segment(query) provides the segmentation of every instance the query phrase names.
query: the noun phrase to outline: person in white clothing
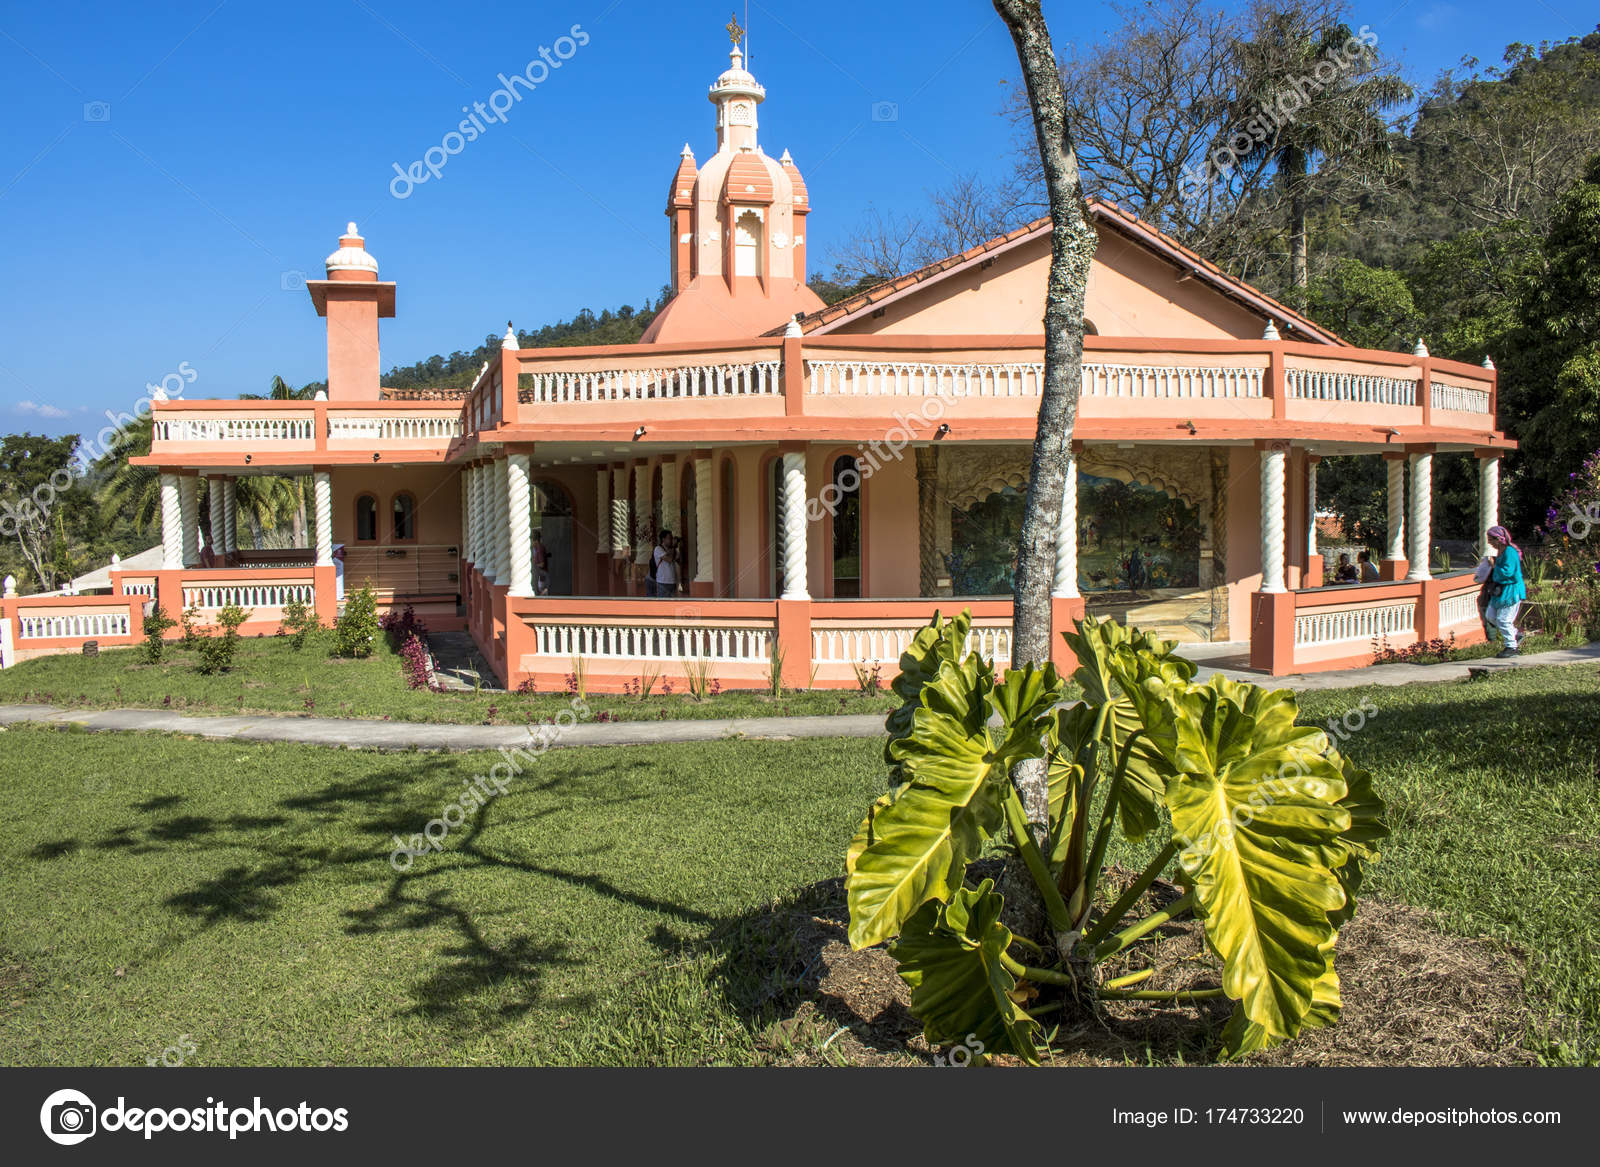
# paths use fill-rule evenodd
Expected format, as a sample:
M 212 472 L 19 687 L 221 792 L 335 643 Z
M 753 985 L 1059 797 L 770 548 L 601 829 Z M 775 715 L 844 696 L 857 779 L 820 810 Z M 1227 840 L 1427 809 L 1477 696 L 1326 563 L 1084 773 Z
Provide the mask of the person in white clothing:
M 654 551 L 654 588 L 652 594 L 658 598 L 671 598 L 677 594 L 678 578 L 676 552 L 676 540 L 670 531 L 663 530 L 659 544 Z

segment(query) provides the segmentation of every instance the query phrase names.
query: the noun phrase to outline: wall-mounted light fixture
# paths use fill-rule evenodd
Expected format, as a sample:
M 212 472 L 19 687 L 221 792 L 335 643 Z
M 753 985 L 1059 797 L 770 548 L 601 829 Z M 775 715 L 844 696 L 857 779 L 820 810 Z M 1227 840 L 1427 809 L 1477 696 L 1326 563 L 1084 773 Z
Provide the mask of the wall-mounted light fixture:
M 941 439 L 950 433 L 951 427 L 946 423 L 941 423 L 935 432 L 935 439 Z
M 640 425 L 635 431 L 633 435 L 633 440 L 637 441 L 643 438 L 646 433 L 646 426 Z
M 372 459 L 374 462 L 378 462 L 381 456 L 380 452 L 374 451 L 372 455 Z

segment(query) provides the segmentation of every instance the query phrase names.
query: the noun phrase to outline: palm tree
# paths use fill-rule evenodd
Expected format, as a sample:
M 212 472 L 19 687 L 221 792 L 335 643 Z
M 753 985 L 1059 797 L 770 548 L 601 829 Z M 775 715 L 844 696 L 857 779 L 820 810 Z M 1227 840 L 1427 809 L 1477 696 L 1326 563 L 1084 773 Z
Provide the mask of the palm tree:
M 1303 307 L 1309 280 L 1307 233 L 1308 204 L 1316 180 L 1314 170 L 1335 159 L 1372 174 L 1391 174 L 1397 164 L 1389 124 L 1382 115 L 1412 98 L 1412 89 L 1396 73 L 1379 67 L 1365 42 L 1339 21 L 1316 27 L 1317 13 L 1299 9 L 1277 12 L 1265 5 L 1257 10 L 1253 37 L 1234 46 L 1236 77 L 1227 126 L 1216 149 L 1231 152 L 1242 163 L 1267 161 L 1274 169 L 1276 183 L 1287 198 L 1291 288 L 1298 307 Z M 1253 145 L 1243 152 L 1228 144 L 1248 135 Z
M 102 460 L 113 459 L 113 464 L 97 492 L 97 504 L 102 525 L 109 528 L 120 518 L 126 517 L 140 533 L 159 523 L 160 509 L 159 473 L 154 467 L 129 464 L 130 457 L 150 454 L 154 421 L 149 414 L 143 414 L 122 429 L 123 438 L 102 455 Z
M 285 477 L 246 476 L 239 479 L 236 488 L 236 504 L 251 526 L 254 542 L 258 549 L 262 546 L 264 533 L 279 528 L 287 519 L 295 548 L 307 546 L 307 482 L 303 476 Z M 306 401 L 314 399 L 315 389 L 311 386 L 293 390 L 280 376 L 274 375 L 266 395 L 240 394 L 242 400 Z

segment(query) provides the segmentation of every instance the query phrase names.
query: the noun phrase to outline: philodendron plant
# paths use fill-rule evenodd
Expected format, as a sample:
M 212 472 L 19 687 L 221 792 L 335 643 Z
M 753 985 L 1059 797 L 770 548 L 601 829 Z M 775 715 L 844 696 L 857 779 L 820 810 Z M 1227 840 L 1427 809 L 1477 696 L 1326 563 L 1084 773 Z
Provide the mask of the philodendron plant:
M 855 949 L 888 942 L 930 1044 L 965 1044 L 1040 1061 L 1041 1015 L 1102 1000 L 1190 1001 L 1223 996 L 1237 1003 L 1222 1036 L 1226 1057 L 1267 1047 L 1336 1021 L 1341 1003 L 1333 953 L 1338 930 L 1351 917 L 1363 870 L 1388 832 L 1370 774 L 1339 755 L 1321 729 L 1297 724 L 1293 694 L 1215 677 L 1196 685 L 1196 665 L 1173 654 L 1175 645 L 1109 621 L 1084 620 L 1066 638 L 1077 658 L 1082 700 L 1063 708 L 1064 687 L 1053 666 L 1013 668 L 997 679 L 991 664 L 966 650 L 971 613 L 946 621 L 936 614 L 903 655 L 893 689 L 905 702 L 887 718 L 891 791 L 875 801 L 846 856 L 850 941 Z M 1197 919 L 1221 966 L 1218 986 L 1173 992 L 1134 987 L 1152 975 L 1153 967 L 1108 977 L 1103 966 L 1136 959 L 1153 931 L 1188 914 Z M 1048 935 L 1019 937 L 1001 920 L 1004 901 L 990 879 L 971 879 L 968 866 L 986 852 L 1007 854 L 1029 874 L 1049 919 Z M 1117 826 L 1131 842 L 1148 838 L 1155 855 L 1113 902 L 1104 884 L 1108 847 Z M 1011 775 L 1019 762 L 1043 757 L 1049 766 L 1049 832 L 1031 827 Z M 1183 894 L 1140 920 L 1126 919 L 1158 879 L 1169 874 Z

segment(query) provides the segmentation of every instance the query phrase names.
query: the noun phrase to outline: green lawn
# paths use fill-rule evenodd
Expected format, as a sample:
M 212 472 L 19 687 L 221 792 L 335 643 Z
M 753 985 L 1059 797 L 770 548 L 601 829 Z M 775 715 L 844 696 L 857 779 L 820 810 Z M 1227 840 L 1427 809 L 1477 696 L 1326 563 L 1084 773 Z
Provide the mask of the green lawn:
M 0 861 L 0 1064 L 139 1064 L 188 1038 L 188 1064 L 644 1064 L 760 1061 L 757 1038 L 767 1019 L 752 1003 L 775 990 L 769 953 L 730 944 L 772 901 L 841 871 L 846 840 L 883 781 L 878 741 L 724 742 L 704 745 L 551 751 L 513 781 L 510 789 L 402 875 L 388 862 L 392 836 L 417 832 L 498 755 L 384 754 L 17 726 L 0 734 L 0 795 L 13 810 Z M 1396 832 L 1369 884 L 1369 894 L 1430 908 L 1449 931 L 1494 937 L 1527 956 L 1530 998 L 1541 1021 L 1529 1044 L 1553 1062 L 1600 1062 L 1600 898 L 1595 879 L 1600 831 L 1600 683 L 1589 665 L 1502 673 L 1484 681 L 1315 694 L 1304 707 L 1316 722 L 1375 703 L 1379 709 L 1344 747 L 1377 774 Z
M 339 659 L 310 648 L 297 652 L 284 637 L 242 640 L 231 670 L 208 678 L 196 669 L 196 653 L 169 644 L 168 660 L 159 665 L 146 664 L 139 648 L 108 650 L 95 657 L 64 655 L 39 658 L 0 672 L 0 703 L 33 702 L 86 707 L 157 707 L 203 714 L 272 713 L 475 724 L 514 724 L 547 720 L 570 705 L 566 693 L 432 692 L 407 688 L 398 655 L 384 643 L 370 659 Z M 649 698 L 590 694 L 590 707 L 612 720 L 692 719 L 852 713 L 888 713 L 899 701 L 885 692 L 869 694 L 854 690 L 786 692 L 776 700 L 763 692 L 729 690 L 697 702 L 680 683 L 672 694 L 664 694 L 659 683 Z

